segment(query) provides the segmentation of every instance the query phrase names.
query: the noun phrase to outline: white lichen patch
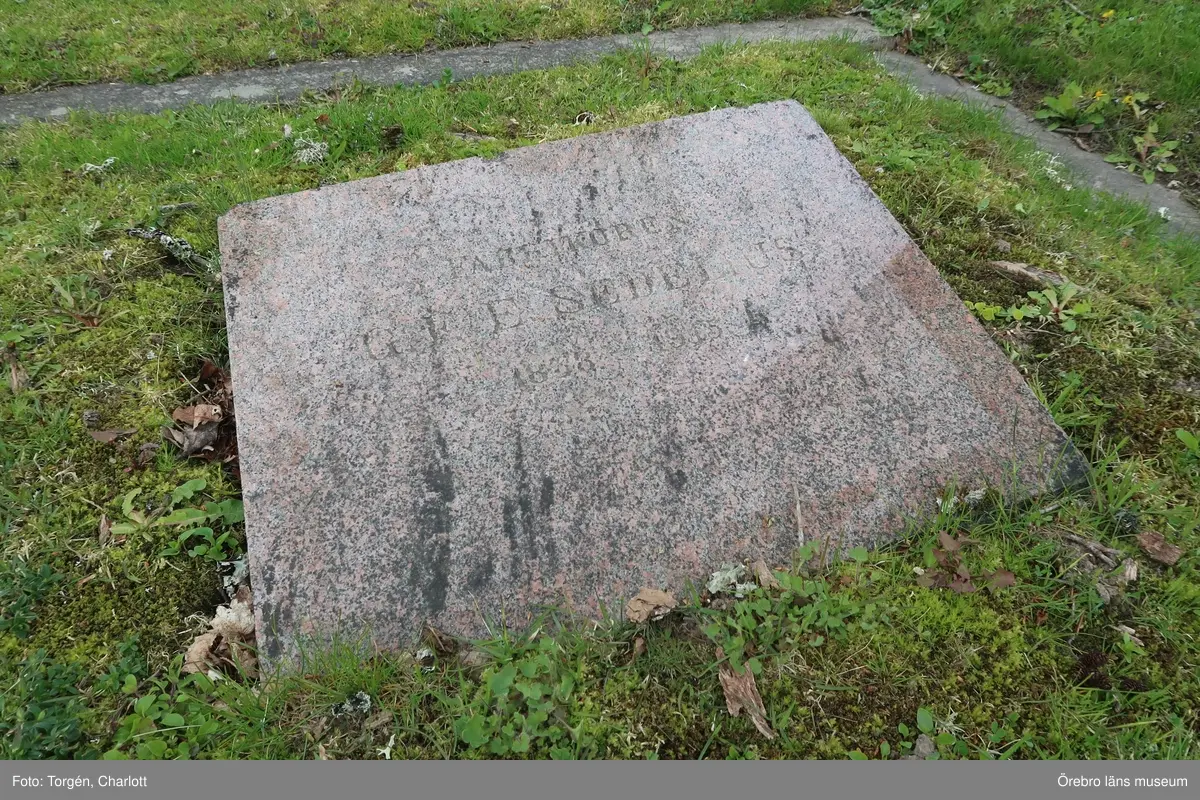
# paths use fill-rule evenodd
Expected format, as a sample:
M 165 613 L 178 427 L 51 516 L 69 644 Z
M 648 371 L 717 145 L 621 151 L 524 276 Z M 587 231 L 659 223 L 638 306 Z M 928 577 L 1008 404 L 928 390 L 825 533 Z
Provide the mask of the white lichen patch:
M 745 581 L 748 575 L 745 565 L 738 565 L 726 565 L 712 574 L 706 588 L 710 595 L 725 594 L 732 594 L 736 597 L 741 598 L 758 587 L 753 581 Z
M 322 162 L 327 157 L 329 150 L 329 144 L 311 137 L 313 132 L 309 131 L 295 136 L 293 140 L 293 157 L 300 164 L 313 164 Z
M 94 174 L 100 174 L 106 172 L 118 160 L 114 157 L 108 157 L 101 164 L 85 163 L 82 165 L 81 174 L 85 175 Z

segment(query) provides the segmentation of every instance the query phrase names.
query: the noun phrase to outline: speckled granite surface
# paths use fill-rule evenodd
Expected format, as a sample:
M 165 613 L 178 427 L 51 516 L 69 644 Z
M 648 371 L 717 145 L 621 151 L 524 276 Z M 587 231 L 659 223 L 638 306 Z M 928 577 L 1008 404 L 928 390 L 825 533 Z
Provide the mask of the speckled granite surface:
M 288 657 L 303 637 L 368 631 L 382 647 L 410 645 L 425 621 L 460 636 L 483 634 L 486 619 L 520 627 L 540 605 L 554 604 L 592 615 L 621 603 L 643 585 L 676 589 L 727 562 L 751 556 L 786 562 L 795 543 L 795 495 L 807 534 L 852 544 L 879 542 L 934 505 L 942 484 L 1014 483 L 1033 494 L 1082 475 L 1086 465 L 958 298 L 800 105 L 785 102 L 697 115 L 263 200 L 233 209 L 219 224 L 256 614 L 267 661 Z

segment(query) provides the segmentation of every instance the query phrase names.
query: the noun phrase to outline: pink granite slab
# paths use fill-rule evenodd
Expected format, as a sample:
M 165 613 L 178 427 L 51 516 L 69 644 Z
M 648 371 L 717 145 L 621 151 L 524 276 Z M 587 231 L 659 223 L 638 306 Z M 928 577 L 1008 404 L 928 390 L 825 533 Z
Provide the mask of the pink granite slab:
M 752 557 L 786 562 L 795 545 L 795 496 L 809 537 L 828 537 L 847 546 L 884 542 L 934 505 L 944 484 L 1004 484 L 1035 495 L 1079 479 L 1087 466 L 986 333 L 801 105 L 782 102 L 716 111 L 278 197 L 237 207 L 219 221 L 250 556 L 260 637 L 270 661 L 293 654 L 302 638 L 368 632 L 383 647 L 408 645 L 427 622 L 457 635 L 481 635 L 499 621 L 520 627 L 545 604 L 594 615 L 648 586 L 677 589 L 730 561 Z

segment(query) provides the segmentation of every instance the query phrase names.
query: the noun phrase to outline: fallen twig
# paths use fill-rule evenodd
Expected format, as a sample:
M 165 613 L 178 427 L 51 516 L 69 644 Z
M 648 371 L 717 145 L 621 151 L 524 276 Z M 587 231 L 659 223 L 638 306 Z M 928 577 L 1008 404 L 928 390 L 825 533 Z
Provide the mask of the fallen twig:
M 1056 273 L 1033 267 L 1025 263 L 1000 260 L 991 260 L 986 263 L 997 270 L 1021 282 L 1043 288 L 1047 286 L 1059 286 L 1066 282 L 1062 276 Z
M 172 236 L 157 228 L 131 228 L 126 230 L 127 235 L 155 243 L 181 263 L 190 263 L 206 269 L 210 266 L 208 260 L 198 254 L 189 242 L 179 237 Z
M 1119 559 L 1125 559 L 1122 551 L 1107 547 L 1098 543 L 1073 534 L 1063 534 L 1064 539 L 1086 550 L 1091 553 L 1111 568 L 1116 568 Z
M 1074 11 L 1078 15 L 1091 20 L 1091 15 L 1085 12 L 1069 0 L 1063 0 L 1064 4 Z

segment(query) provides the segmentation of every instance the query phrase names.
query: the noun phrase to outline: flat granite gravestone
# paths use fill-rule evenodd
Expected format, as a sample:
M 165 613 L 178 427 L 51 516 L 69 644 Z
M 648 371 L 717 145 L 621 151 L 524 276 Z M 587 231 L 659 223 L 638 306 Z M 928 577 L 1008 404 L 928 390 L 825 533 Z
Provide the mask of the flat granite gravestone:
M 293 655 L 303 638 L 368 632 L 382 648 L 411 645 L 425 622 L 456 635 L 481 636 L 496 621 L 519 627 L 545 604 L 596 616 L 648 586 L 673 589 L 743 557 L 786 563 L 797 544 L 796 499 L 806 534 L 849 545 L 880 543 L 932 508 L 945 484 L 1014 486 L 1033 495 L 1075 482 L 1087 467 L 1005 357 L 802 106 L 790 101 L 700 114 L 262 200 L 232 209 L 219 225 L 251 568 L 260 641 L 268 662 Z

